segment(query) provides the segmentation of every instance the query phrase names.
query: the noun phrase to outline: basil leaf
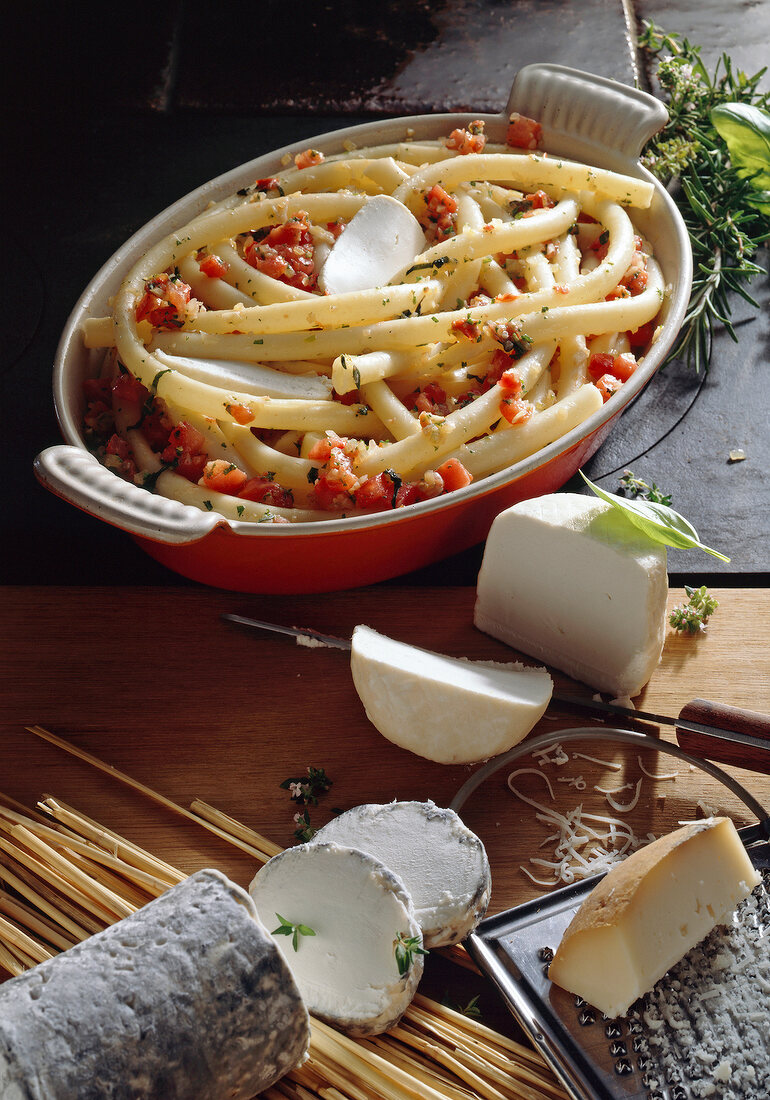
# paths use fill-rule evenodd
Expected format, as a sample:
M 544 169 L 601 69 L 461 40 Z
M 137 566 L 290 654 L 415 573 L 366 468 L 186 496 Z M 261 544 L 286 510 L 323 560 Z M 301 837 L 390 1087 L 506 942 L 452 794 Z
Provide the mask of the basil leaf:
M 593 493 L 625 514 L 629 520 L 655 542 L 674 548 L 685 549 L 700 549 L 726 562 L 731 561 L 728 557 L 704 545 L 700 540 L 696 530 L 684 517 L 668 506 L 641 499 L 632 499 L 620 497 L 608 493 L 590 481 L 581 470 L 580 475 Z
M 752 187 L 759 193 L 751 204 L 764 213 L 770 213 L 770 197 L 767 193 L 770 188 L 770 114 L 760 108 L 747 103 L 734 102 L 718 105 L 711 110 L 710 117 L 713 125 L 727 145 L 733 167 L 741 178 L 750 179 Z

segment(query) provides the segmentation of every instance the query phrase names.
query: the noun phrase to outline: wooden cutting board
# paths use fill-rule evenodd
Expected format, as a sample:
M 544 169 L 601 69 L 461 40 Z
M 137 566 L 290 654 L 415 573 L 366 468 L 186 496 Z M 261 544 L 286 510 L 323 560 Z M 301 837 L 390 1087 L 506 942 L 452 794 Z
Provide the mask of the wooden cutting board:
M 446 806 L 474 768 L 431 764 L 386 742 L 368 722 L 351 681 L 345 652 L 301 648 L 286 640 L 245 632 L 220 620 L 224 610 L 346 635 L 361 621 L 400 639 L 455 656 L 508 661 L 518 655 L 472 627 L 473 590 L 384 587 L 310 597 L 250 597 L 210 590 L 178 588 L 4 588 L 0 616 L 3 643 L 0 669 L 1 791 L 31 806 L 43 794 L 53 794 L 187 871 L 214 864 L 246 886 L 257 868 L 249 857 L 24 730 L 26 725 L 41 724 L 185 806 L 200 797 L 284 846 L 294 843 L 294 805 L 280 783 L 312 766 L 325 768 L 335 785 L 310 812 L 311 824 L 320 826 L 338 809 L 369 801 L 430 798 Z M 582 802 L 584 809 L 629 819 L 637 832 L 659 834 L 710 809 L 732 814 L 739 825 L 752 820 L 738 799 L 700 771 L 655 752 L 641 759 L 626 749 L 588 743 L 570 747 L 570 761 L 559 768 L 529 758 L 518 765 L 535 770 L 516 781 L 523 794 L 564 811 Z M 636 705 L 672 715 L 694 696 L 770 712 L 770 590 L 715 589 L 720 605 L 705 634 L 691 638 L 669 633 L 661 664 Z M 472 798 L 463 815 L 488 846 L 494 881 L 492 912 L 544 893 L 519 868 L 533 856 L 548 858 L 547 828 L 536 820 L 535 810 L 509 793 L 505 774 L 497 774 Z M 770 778 L 734 768 L 733 775 L 770 808 Z M 622 790 L 614 797 L 621 805 L 632 801 L 639 778 L 642 783 L 634 812 L 616 815 L 596 786 Z M 582 716 L 542 720 L 536 732 L 594 724 Z M 557 687 L 591 696 L 591 691 L 557 676 Z M 580 750 L 620 769 L 571 756 Z M 640 726 L 671 741 L 674 731 Z M 655 775 L 676 773 L 675 779 L 651 779 L 641 767 Z M 671 606 L 683 599 L 682 591 L 671 591 Z M 552 804 L 543 775 L 550 779 L 555 798 Z

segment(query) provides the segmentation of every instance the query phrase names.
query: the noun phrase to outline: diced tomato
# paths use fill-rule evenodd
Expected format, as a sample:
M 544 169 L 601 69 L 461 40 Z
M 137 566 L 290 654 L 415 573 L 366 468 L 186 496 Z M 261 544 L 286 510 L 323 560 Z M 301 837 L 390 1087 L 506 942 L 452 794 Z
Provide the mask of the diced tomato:
M 510 117 L 510 123 L 507 129 L 506 143 L 513 147 L 531 150 L 536 149 L 542 137 L 542 126 L 535 120 L 514 112 Z
M 627 381 L 636 370 L 637 364 L 635 357 L 631 354 L 612 355 L 611 353 L 595 353 L 590 356 L 588 367 L 588 372 L 595 381 L 606 375 L 611 375 L 617 379 L 619 383 Z
M 340 218 L 333 222 L 328 222 L 326 227 L 336 240 L 344 230 L 347 224 Z
M 613 375 L 608 373 L 601 376 L 594 384 L 601 394 L 605 403 L 612 395 L 618 391 L 622 384 L 620 380 Z
M 599 263 L 605 259 L 609 248 L 609 231 L 603 230 L 590 246 L 590 250 L 594 252 Z
M 177 328 L 182 326 L 191 297 L 191 287 L 176 276 L 170 276 L 164 272 L 146 281 L 144 295 L 136 306 L 136 322 L 146 319 L 156 328 Z
M 436 240 L 440 242 L 456 234 L 456 222 L 458 206 L 457 200 L 443 189 L 439 184 L 435 184 L 430 190 L 425 192 L 423 196 L 426 206 L 426 216 L 428 227 L 433 229 Z
M 238 424 L 245 425 L 250 423 L 254 420 L 255 414 L 249 407 L 235 403 L 228 403 L 224 406 L 226 410 Z
M 106 463 L 114 472 L 127 480 L 133 480 L 136 473 L 136 466 L 132 450 L 126 439 L 114 433 L 107 443 L 105 449 L 105 456 L 111 456 L 113 460 Z
M 244 249 L 244 257 L 249 264 L 269 276 L 298 289 L 313 290 L 317 281 L 314 265 L 314 244 L 305 213 L 300 212 L 286 223 L 276 226 L 258 240 L 250 237 Z
M 502 349 L 498 349 L 492 355 L 490 361 L 490 368 L 486 374 L 483 386 L 484 392 L 499 381 L 504 372 L 510 369 L 514 362 L 513 357 L 505 353 Z
M 460 461 L 454 458 L 450 458 L 437 468 L 437 472 L 443 482 L 445 492 L 451 492 L 469 485 L 473 480 L 472 476 L 462 464 Z
M 217 256 L 207 253 L 204 257 L 198 260 L 198 264 L 200 271 L 208 277 L 213 278 L 222 278 L 226 273 L 228 269 L 228 264 L 223 261 Z
M 522 390 L 522 382 L 518 375 L 512 370 L 507 370 L 501 376 L 498 383 L 502 392 L 507 397 L 517 396 L 521 394 Z
M 466 318 L 454 321 L 451 326 L 451 331 L 469 340 L 477 342 L 481 339 L 481 332 L 479 323 Z
M 328 437 L 315 442 L 308 453 L 308 460 L 315 461 L 326 462 L 330 456 L 331 450 L 331 445 Z
M 108 454 L 114 455 L 122 459 L 133 458 L 131 448 L 127 440 L 117 434 L 113 434 L 106 445 L 105 452 Z
M 485 147 L 487 139 L 484 130 L 485 125 L 483 121 L 474 121 L 465 129 L 455 129 L 450 135 L 446 142 L 447 149 L 455 150 L 461 155 L 481 153 Z
M 225 459 L 217 459 L 206 463 L 199 484 L 205 488 L 226 494 L 237 495 L 247 481 L 247 475 L 238 467 Z
M 446 393 L 438 383 L 429 382 L 420 390 L 416 391 L 403 400 L 406 407 L 418 413 L 426 413 L 443 416 L 447 415 L 449 411 Z
M 308 149 L 296 155 L 294 159 L 295 164 L 298 169 L 303 169 L 323 163 L 324 158 L 323 154 L 318 151 L 308 147 Z
M 108 402 L 110 399 L 112 387 L 111 379 L 105 378 L 86 379 L 83 383 L 83 392 L 87 401 L 97 401 Z
M 149 410 L 143 414 L 139 426 L 149 446 L 156 452 L 162 452 L 168 444 L 169 436 L 172 427 L 172 423 L 162 402 L 153 401 Z
M 603 374 L 611 372 L 615 357 L 610 353 L 594 353 L 589 357 L 588 372 L 593 380 L 598 380 Z
M 266 177 L 255 180 L 256 190 L 266 192 L 279 188 L 278 180 L 273 177 Z
M 292 490 L 285 489 L 273 480 L 266 477 L 255 477 L 248 479 L 238 493 L 239 498 L 270 505 L 277 507 L 293 508 L 294 500 Z
M 514 200 L 509 203 L 509 211 L 515 215 L 526 215 L 537 210 L 544 209 L 548 209 L 554 206 L 554 202 L 546 192 L 542 190 L 535 191 L 537 192 L 527 194 L 521 199 Z
M 178 474 L 197 484 L 209 459 L 205 449 L 205 438 L 200 431 L 185 421 L 181 421 L 170 432 L 167 445 L 161 454 L 161 461 L 173 467 Z
M 381 511 L 396 507 L 398 489 L 400 488 L 400 480 L 395 478 L 388 470 L 364 480 L 355 491 L 354 496 L 356 507 L 368 511 Z
M 149 397 L 149 390 L 131 374 L 126 371 L 120 371 L 115 377 L 112 383 L 112 397 L 114 403 L 121 406 L 128 405 L 143 405 Z
M 643 349 L 646 349 L 651 342 L 656 328 L 656 321 L 652 320 L 634 331 L 628 331 L 628 337 L 632 348 L 636 352 Z

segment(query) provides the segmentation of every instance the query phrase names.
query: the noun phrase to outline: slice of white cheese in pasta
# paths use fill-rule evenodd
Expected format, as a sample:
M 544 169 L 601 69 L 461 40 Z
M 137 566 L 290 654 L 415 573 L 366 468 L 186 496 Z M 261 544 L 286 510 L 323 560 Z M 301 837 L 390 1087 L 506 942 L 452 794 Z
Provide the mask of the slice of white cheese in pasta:
M 422 930 L 424 944 L 428 948 L 453 945 L 464 939 L 473 931 L 485 914 L 491 893 L 490 869 L 484 845 L 453 810 L 439 808 L 432 801 L 358 805 L 335 818 L 319 830 L 313 842 L 331 842 L 360 849 L 374 856 L 396 873 L 404 883 L 412 899 L 416 918 Z
M 388 740 L 426 759 L 449 764 L 477 762 L 504 752 L 523 739 L 541 718 L 551 698 L 553 683 L 547 671 L 516 664 L 499 664 L 471 661 L 444 656 L 388 638 L 361 624 L 352 632 L 351 669 L 354 683 L 370 721 Z
M 496 517 L 487 540 L 478 580 L 474 622 L 479 629 L 613 696 L 635 696 L 646 683 L 659 663 L 665 637 L 665 620 L 668 585 L 665 547 L 650 540 L 608 503 L 583 495 L 559 493 L 520 502 Z
M 329 295 L 368 289 L 386 285 L 395 275 L 410 264 L 426 247 L 425 236 L 419 223 L 405 205 L 390 196 L 380 194 L 368 201 L 354 216 L 340 235 L 326 258 L 319 276 L 319 284 Z
M 95 1098 L 175 1097 L 179 1100 L 245 1100 L 268 1087 L 304 1059 L 309 1041 L 309 1018 L 289 969 L 257 916 L 249 895 L 216 870 L 200 871 L 119 922 L 0 986 L 0 1095 L 5 1100 L 49 1100 L 54 1097 Z
M 324 376 L 313 374 L 295 375 L 256 363 L 250 363 L 217 359 L 192 358 L 172 355 L 157 349 L 154 355 L 164 367 L 178 371 L 187 377 L 210 385 L 256 396 L 266 396 L 276 399 L 321 400 L 331 399 L 331 381 Z
M 684 826 L 646 846 L 613 867 L 582 904 L 564 934 L 549 969 L 550 979 L 612 1017 L 622 1014 L 716 926 L 729 920 L 738 902 L 745 898 L 760 880 L 731 820 L 724 818 L 713 818 Z
M 414 954 L 405 973 L 400 975 L 396 952 L 398 937 L 423 945 L 409 894 L 400 879 L 383 863 L 363 851 L 326 842 L 295 846 L 272 858 L 257 874 L 248 888 L 262 920 L 271 930 L 279 928 L 281 920 L 312 930 L 312 934 L 298 934 L 295 950 L 293 935 L 274 934 L 274 938 L 292 972 L 309 1012 L 353 1035 L 375 1035 L 394 1025 L 411 1002 L 423 969 L 422 955 Z

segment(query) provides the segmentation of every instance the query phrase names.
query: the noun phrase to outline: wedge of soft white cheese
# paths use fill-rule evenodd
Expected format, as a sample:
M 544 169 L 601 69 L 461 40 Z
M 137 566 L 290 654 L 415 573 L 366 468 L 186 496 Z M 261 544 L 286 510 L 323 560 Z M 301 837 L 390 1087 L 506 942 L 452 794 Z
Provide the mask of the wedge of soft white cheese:
M 385 285 L 399 272 L 410 264 L 427 246 L 421 225 L 403 203 L 387 195 L 380 195 L 372 198 L 357 212 L 334 243 L 319 274 L 319 286 L 330 295 L 373 288 Z
M 635 696 L 648 681 L 660 659 L 664 642 L 668 585 L 665 547 L 650 540 L 609 503 L 581 495 L 559 493 L 521 502 L 497 516 L 489 533 L 478 579 L 474 622 L 479 629 L 613 696 Z
M 439 808 L 432 802 L 407 801 L 357 806 L 334 818 L 317 832 L 313 842 L 331 842 L 360 849 L 374 856 L 396 873 L 408 889 L 426 948 L 452 945 L 466 938 L 476 927 L 485 914 L 491 893 L 491 874 L 484 845 L 453 810 Z
M 351 655 L 352 678 L 370 721 L 386 739 L 426 759 L 449 764 L 477 762 L 504 752 L 523 739 L 541 718 L 551 698 L 553 683 L 544 669 L 532 669 L 519 664 L 494 664 L 447 657 L 397 641 L 360 624 L 353 631 Z
M 298 845 L 274 857 L 261 868 L 248 888 L 262 921 L 271 930 L 278 928 L 281 919 L 311 929 L 314 935 L 298 935 L 296 951 L 293 936 L 273 935 L 289 967 L 309 1012 L 352 1035 L 374 1035 L 396 1024 L 414 996 L 423 968 L 422 954 L 414 953 L 405 973 L 400 975 L 396 952 L 399 938 L 422 948 L 422 938 L 409 894 L 400 879 L 379 860 L 363 851 L 330 843 Z
M 760 881 L 732 822 L 726 818 L 713 818 L 683 827 L 649 844 L 614 866 L 589 895 L 566 930 L 549 969 L 550 979 L 612 1017 L 624 1014 L 637 998 L 650 990 L 662 976 L 717 925 L 729 920 L 736 906 Z

